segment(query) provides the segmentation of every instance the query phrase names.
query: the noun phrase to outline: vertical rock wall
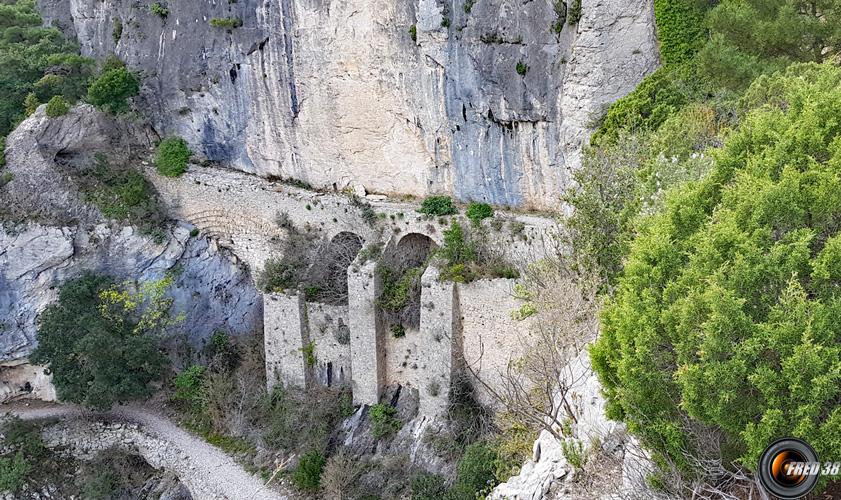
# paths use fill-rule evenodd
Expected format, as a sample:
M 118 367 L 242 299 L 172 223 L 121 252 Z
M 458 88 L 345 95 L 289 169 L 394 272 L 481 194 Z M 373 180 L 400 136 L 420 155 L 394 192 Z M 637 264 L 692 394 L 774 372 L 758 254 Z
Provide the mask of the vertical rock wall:
M 327 188 L 361 184 L 370 191 L 421 194 L 448 191 L 463 200 L 473 199 L 516 206 L 557 206 L 560 189 L 569 182 L 569 170 L 578 166 L 581 146 L 588 136 L 587 125 L 607 104 L 630 91 L 658 62 L 651 1 L 582 0 L 582 20 L 555 33 L 551 27 L 558 19 L 554 0 L 476 0 L 468 7 L 463 0 L 255 0 L 195 2 L 162 2 L 170 11 L 164 19 L 152 13 L 147 3 L 126 1 L 39 0 L 45 19 L 78 37 L 83 53 L 102 58 L 113 51 L 144 76 L 140 109 L 149 114 L 159 133 L 183 135 L 205 157 L 260 175 L 299 178 Z M 230 30 L 209 25 L 211 18 L 241 18 L 243 27 Z M 115 22 L 123 28 L 121 38 L 114 37 Z M 529 68 L 522 76 L 516 70 L 518 62 Z

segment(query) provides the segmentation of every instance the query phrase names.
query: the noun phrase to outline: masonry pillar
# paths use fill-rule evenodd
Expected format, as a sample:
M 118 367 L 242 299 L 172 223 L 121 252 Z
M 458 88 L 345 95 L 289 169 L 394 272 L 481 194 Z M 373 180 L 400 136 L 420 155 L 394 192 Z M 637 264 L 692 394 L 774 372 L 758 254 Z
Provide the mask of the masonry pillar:
M 278 383 L 305 389 L 308 377 L 308 369 L 305 358 L 305 348 L 308 343 L 308 336 L 306 330 L 306 316 L 305 303 L 301 294 L 274 293 L 263 295 L 264 339 L 267 386 L 269 391 Z
M 376 272 L 377 263 L 372 261 L 359 266 L 352 263 L 348 271 L 348 286 L 349 308 L 348 325 L 350 332 L 351 368 L 353 383 L 353 399 L 355 404 L 372 405 L 378 403 L 385 379 L 385 355 L 382 329 L 378 327 L 376 315 L 376 301 L 381 289 L 380 279 Z
M 440 271 L 430 264 L 421 278 L 421 293 L 420 336 L 425 347 L 422 351 L 427 368 L 428 378 L 426 387 L 420 389 L 419 414 L 432 417 L 445 413 L 448 405 L 451 379 L 457 364 L 456 359 L 459 342 L 459 313 L 454 282 L 439 282 Z

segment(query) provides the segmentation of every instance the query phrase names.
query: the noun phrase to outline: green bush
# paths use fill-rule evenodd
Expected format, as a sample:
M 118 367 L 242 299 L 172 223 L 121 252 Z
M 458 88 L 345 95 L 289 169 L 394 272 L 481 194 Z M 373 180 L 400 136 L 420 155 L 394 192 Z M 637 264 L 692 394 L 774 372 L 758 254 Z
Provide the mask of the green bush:
M 155 236 L 160 240 L 163 236 L 162 230 L 167 225 L 167 217 L 152 186 L 141 173 L 129 167 L 111 163 L 102 155 L 95 155 L 95 165 L 82 173 L 78 180 L 80 190 L 85 194 L 85 201 L 97 207 L 104 216 L 137 226 L 142 233 Z
M 369 408 L 369 416 L 372 428 L 372 435 L 377 439 L 389 436 L 397 432 L 402 427 L 402 423 L 399 419 L 395 417 L 396 413 L 396 409 L 392 406 L 388 404 L 375 404 Z
M 291 388 L 284 389 L 278 385 L 273 390 L 265 405 L 264 412 L 267 418 L 266 429 L 263 438 L 268 445 L 282 448 L 288 451 L 313 450 L 326 451 L 329 439 L 337 424 L 354 409 L 349 401 L 350 391 L 338 391 L 326 388 L 317 388 L 304 391 Z
M 446 497 L 447 488 L 443 477 L 438 475 L 425 472 L 420 472 L 413 476 L 410 484 L 412 500 L 439 500 Z
M 140 88 L 138 78 L 124 67 L 106 70 L 88 87 L 88 102 L 107 112 L 114 114 L 124 113 L 130 109 L 128 99 L 138 94 Z
M 241 19 L 232 17 L 226 18 L 212 18 L 209 22 L 210 26 L 229 29 L 233 29 L 241 27 L 243 23 Z
M 31 469 L 31 465 L 24 457 L 22 453 L 18 452 L 13 457 L 0 457 L 0 491 L 15 493 L 25 484 L 28 475 Z
M 301 348 L 305 360 L 306 366 L 311 367 L 315 366 L 317 363 L 317 359 L 315 355 L 315 341 L 311 341 L 307 344 Z
M 477 226 L 481 225 L 481 220 L 488 218 L 493 217 L 494 211 L 492 207 L 485 203 L 471 202 L 466 209 L 466 216 Z
M 697 0 L 654 0 L 654 8 L 658 39 L 660 43 L 660 55 L 666 66 L 687 61 L 702 46 L 705 39 L 705 3 Z
M 150 6 L 150 11 L 154 14 L 160 17 L 165 19 L 169 13 L 168 9 L 158 2 L 153 2 Z
M 444 241 L 442 246 L 438 251 L 439 255 L 446 260 L 449 266 L 462 265 L 469 264 L 476 261 L 477 255 L 475 245 L 467 238 L 460 224 L 454 220 L 452 220 L 449 228 L 443 231 Z
M 394 338 L 400 338 L 404 337 L 406 333 L 405 330 L 404 326 L 401 324 L 393 324 L 390 329 L 391 333 Z
M 154 292 L 142 299 L 146 304 L 146 311 L 137 311 L 138 298 L 114 287 L 108 278 L 91 274 L 85 274 L 78 278 L 67 281 L 61 288 L 57 303 L 52 304 L 41 314 L 38 331 L 38 346 L 29 358 L 34 364 L 49 365 L 59 400 L 83 404 L 96 409 L 108 409 L 114 404 L 148 397 L 152 392 L 151 383 L 160 379 L 167 360 L 158 348 L 155 336 L 162 331 L 170 302 Z M 159 292 L 166 289 L 166 281 L 155 283 Z
M 46 115 L 49 117 L 56 117 L 64 115 L 68 112 L 70 107 L 69 105 L 63 96 L 58 95 L 52 97 L 48 102 L 46 108 Z
M 310 451 L 302 456 L 296 469 L 292 476 L 293 483 L 298 489 L 313 492 L 319 489 L 322 474 L 326 460 L 320 451 Z
M 423 201 L 419 211 L 420 213 L 432 216 L 439 216 L 452 215 L 457 213 L 457 210 L 449 196 L 429 196 Z
M 123 26 L 122 22 L 120 18 L 115 17 L 113 20 L 112 38 L 115 44 L 119 43 L 121 39 L 123 32 Z
M 181 401 L 186 403 L 194 410 L 200 411 L 203 407 L 205 403 L 205 395 L 203 389 L 203 385 L 205 381 L 206 370 L 203 366 L 197 365 L 193 365 L 181 372 L 175 377 L 173 382 L 175 389 L 173 396 L 174 401 Z
M 479 442 L 467 446 L 464 454 L 458 464 L 457 470 L 458 472 L 456 484 L 456 488 L 460 488 L 474 493 L 478 493 L 491 490 L 496 483 L 495 470 L 495 463 L 497 459 L 497 454 L 495 449 L 487 443 L 483 442 Z
M 552 24 L 551 29 L 555 34 L 559 34 L 563 31 L 563 27 L 565 26 L 567 18 L 567 13 L 568 9 L 565 0 L 555 0 L 553 4 L 553 9 L 556 16 L 556 20 Z
M 266 262 L 262 271 L 258 277 L 257 282 L 257 287 L 267 293 L 275 293 L 282 292 L 287 289 L 295 288 L 298 284 L 300 267 L 297 263 L 281 258 L 269 258 Z
M 29 116 L 35 113 L 37 109 L 40 104 L 38 98 L 34 92 L 30 92 L 26 97 L 24 101 L 25 115 Z
M 615 296 L 601 314 L 601 334 L 589 353 L 608 399 L 607 414 L 612 419 L 623 419 L 644 444 L 688 475 L 698 474 L 694 458 L 704 459 L 695 443 L 705 429 L 720 435 L 720 462 L 755 469 L 760 452 L 778 436 L 795 436 L 812 443 L 819 456 L 841 456 L 841 382 L 841 324 L 836 320 L 841 312 L 841 240 L 838 223 L 841 218 L 841 151 L 838 140 L 841 111 L 841 70 L 831 65 L 797 64 L 772 77 L 760 76 L 741 99 L 746 111 L 739 128 L 715 154 L 712 171 L 702 179 L 670 191 L 663 211 L 639 222 Z
M 417 40 L 417 28 L 414 24 L 410 26 L 408 31 L 410 35 L 411 40 L 414 42 L 418 41 Z
M 179 137 L 167 137 L 161 141 L 156 150 L 154 161 L 157 171 L 162 175 L 169 177 L 177 177 L 181 175 L 185 172 L 192 153 L 188 147 L 186 141 Z
M 423 271 L 423 267 L 416 267 L 407 269 L 399 279 L 395 274 L 395 271 L 385 266 L 380 266 L 378 269 L 382 283 L 382 291 L 376 303 L 385 310 L 394 312 L 402 309 L 408 305 L 413 291 L 419 289 L 420 281 Z
M 518 75 L 524 76 L 529 70 L 529 66 L 520 60 L 516 65 L 515 69 Z
M 582 16 L 582 11 L 581 0 L 572 0 L 572 5 L 569 7 L 567 20 L 570 25 L 577 24 L 580 20 Z

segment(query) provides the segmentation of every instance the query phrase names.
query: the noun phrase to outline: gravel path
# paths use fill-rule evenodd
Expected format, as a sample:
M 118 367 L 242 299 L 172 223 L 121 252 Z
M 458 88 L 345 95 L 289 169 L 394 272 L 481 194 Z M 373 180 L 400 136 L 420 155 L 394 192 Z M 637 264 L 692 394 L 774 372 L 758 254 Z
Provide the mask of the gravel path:
M 147 409 L 133 406 L 119 407 L 109 412 L 96 414 L 73 405 L 36 405 L 10 404 L 0 406 L 0 414 L 9 413 L 17 416 L 24 420 L 37 420 L 57 418 L 64 420 L 96 421 L 102 418 L 116 419 L 138 424 L 142 434 L 149 437 L 138 445 L 140 453 L 155 467 L 162 466 L 174 473 L 187 485 L 195 499 L 268 500 L 283 499 L 287 497 L 265 486 L 259 477 L 249 474 L 226 453 L 180 428 L 167 419 Z

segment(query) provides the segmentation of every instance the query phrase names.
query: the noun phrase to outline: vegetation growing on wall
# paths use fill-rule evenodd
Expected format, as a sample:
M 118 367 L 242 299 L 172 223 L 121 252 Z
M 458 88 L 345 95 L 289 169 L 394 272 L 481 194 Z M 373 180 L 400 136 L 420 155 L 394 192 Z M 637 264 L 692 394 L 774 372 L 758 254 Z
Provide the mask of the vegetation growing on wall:
M 69 111 L 69 105 L 63 96 L 58 95 L 52 97 L 48 102 L 45 111 L 47 116 L 52 118 L 64 115 Z
M 78 174 L 77 183 L 87 202 L 97 207 L 104 216 L 113 219 L 133 225 L 143 233 L 150 235 L 158 242 L 164 241 L 166 237 L 164 230 L 167 223 L 165 212 L 153 187 L 142 174 L 129 166 L 110 161 L 103 155 L 95 155 L 94 165 Z
M 240 18 L 232 17 L 225 18 L 214 18 L 210 19 L 209 24 L 214 27 L 224 28 L 229 29 L 233 29 L 241 27 L 243 23 Z
M 425 198 L 421 206 L 418 211 L 423 214 L 433 216 L 442 216 L 451 215 L 459 213 L 450 196 L 430 196 Z

